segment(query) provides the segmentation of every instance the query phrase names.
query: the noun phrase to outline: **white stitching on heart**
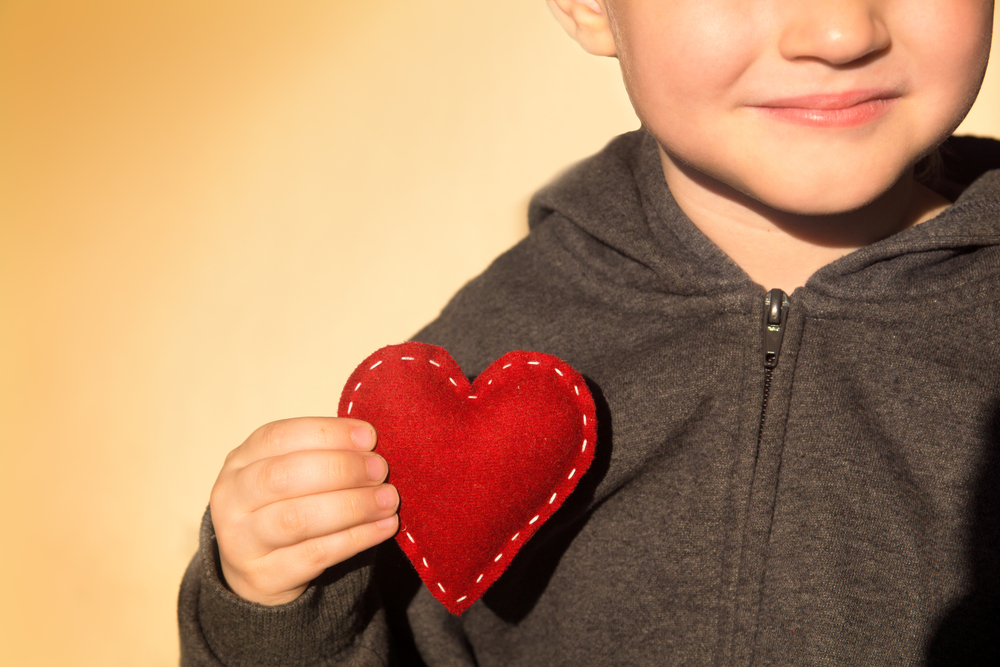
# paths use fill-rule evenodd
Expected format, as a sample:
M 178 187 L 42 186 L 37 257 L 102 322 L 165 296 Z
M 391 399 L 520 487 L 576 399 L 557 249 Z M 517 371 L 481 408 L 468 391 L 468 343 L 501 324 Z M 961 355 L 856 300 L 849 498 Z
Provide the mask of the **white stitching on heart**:
M 540 515 L 535 515 L 528 523 L 529 527 L 540 520 Z M 417 543 L 409 531 L 404 531 L 408 540 L 413 544 Z M 553 493 L 549 500 L 549 505 L 553 505 L 559 493 Z M 485 573 L 481 573 L 476 580 L 475 584 L 480 584 L 485 577 Z M 567 479 L 572 480 L 577 470 L 575 467 L 569 474 Z M 504 555 L 501 551 L 494 559 L 495 563 L 499 562 Z M 425 556 L 421 558 L 424 567 L 429 569 L 429 564 Z M 429 363 L 434 366 L 440 368 L 441 364 L 430 358 Z M 368 369 L 373 370 L 384 362 L 378 361 Z M 564 373 L 558 368 L 552 368 L 561 377 L 565 377 Z M 588 440 L 584 439 L 582 447 L 582 452 L 586 451 Z M 511 538 L 511 542 L 519 540 L 520 531 Z M 459 603 L 467 599 L 469 595 L 464 595 L 455 601 Z M 583 425 L 588 426 L 588 416 L 583 414 Z M 528 365 L 541 365 L 540 361 L 527 361 Z M 442 583 L 438 582 L 437 585 L 442 593 L 446 592 Z M 575 395 L 580 396 L 579 386 L 574 384 Z M 408 361 L 416 360 L 414 357 L 401 357 L 401 360 Z M 347 415 L 351 414 L 353 407 L 353 400 L 349 405 Z M 508 363 L 502 367 L 502 371 L 511 367 L 514 363 Z M 457 383 L 453 377 L 448 377 L 450 382 L 457 387 Z M 354 389 L 355 393 L 362 385 L 359 381 Z M 478 395 L 469 395 L 468 398 L 475 399 Z M 493 385 L 493 379 L 489 379 L 488 385 Z

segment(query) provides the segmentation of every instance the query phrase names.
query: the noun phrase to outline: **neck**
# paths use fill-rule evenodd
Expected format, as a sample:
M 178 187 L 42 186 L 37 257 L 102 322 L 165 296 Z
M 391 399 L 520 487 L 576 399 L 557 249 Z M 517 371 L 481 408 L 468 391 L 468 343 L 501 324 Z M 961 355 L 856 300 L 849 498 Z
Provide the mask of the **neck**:
M 667 183 L 678 205 L 699 229 L 745 271 L 750 278 L 767 289 L 779 288 L 790 294 L 820 268 L 853 251 L 934 217 L 949 206 L 948 200 L 913 180 L 912 169 L 878 199 L 854 211 L 824 215 L 803 215 L 775 209 L 673 159 L 661 149 L 660 154 Z

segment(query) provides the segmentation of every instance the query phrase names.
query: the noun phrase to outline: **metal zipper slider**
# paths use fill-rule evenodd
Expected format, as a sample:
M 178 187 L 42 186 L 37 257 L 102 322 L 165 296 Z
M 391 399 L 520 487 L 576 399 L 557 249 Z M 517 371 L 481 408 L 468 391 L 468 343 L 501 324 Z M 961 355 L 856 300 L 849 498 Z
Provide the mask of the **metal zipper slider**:
M 777 288 L 769 291 L 765 297 L 765 309 L 763 321 L 764 327 L 764 369 L 773 369 L 777 366 L 790 304 L 788 297 L 782 290 Z

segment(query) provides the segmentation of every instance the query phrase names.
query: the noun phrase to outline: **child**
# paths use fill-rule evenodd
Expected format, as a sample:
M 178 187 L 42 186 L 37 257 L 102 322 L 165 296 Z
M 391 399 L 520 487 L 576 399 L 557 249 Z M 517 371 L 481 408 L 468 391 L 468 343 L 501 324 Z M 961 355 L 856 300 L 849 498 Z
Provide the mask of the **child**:
M 213 490 L 199 554 L 181 585 L 180 617 L 184 665 L 348 665 L 765 664 L 975 664 L 1000 654 L 1000 493 L 994 490 L 1000 467 L 1000 170 L 1000 146 L 988 140 L 946 140 L 969 110 L 985 72 L 994 8 L 988 0 L 548 0 L 561 25 L 590 53 L 617 57 L 643 130 L 620 137 L 533 198 L 529 236 L 463 289 L 418 339 L 446 347 L 471 377 L 510 349 L 536 350 L 559 356 L 589 378 L 597 402 L 600 432 L 595 462 L 565 506 L 540 530 L 486 595 L 461 617 L 453 617 L 429 595 L 392 541 L 398 501 L 369 425 L 349 419 L 299 419 L 265 425 L 229 455 Z

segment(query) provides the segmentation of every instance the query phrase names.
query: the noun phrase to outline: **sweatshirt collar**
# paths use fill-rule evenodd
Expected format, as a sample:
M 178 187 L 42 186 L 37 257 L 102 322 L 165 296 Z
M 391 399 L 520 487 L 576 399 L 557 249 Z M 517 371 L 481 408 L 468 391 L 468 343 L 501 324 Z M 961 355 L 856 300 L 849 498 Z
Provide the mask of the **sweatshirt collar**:
M 761 291 L 743 271 L 696 227 L 679 208 L 666 185 L 655 140 L 642 129 L 616 138 L 600 153 L 576 165 L 534 197 L 529 210 L 529 226 L 535 229 L 555 213 L 568 220 L 593 241 L 613 251 L 595 254 L 609 271 L 636 269 L 623 264 L 637 264 L 655 276 L 656 289 L 674 294 L 693 295 Z M 957 175 L 961 194 L 952 206 L 935 218 L 846 255 L 817 271 L 806 284 L 807 289 L 829 297 L 876 301 L 914 298 L 921 293 L 936 292 L 975 278 L 969 272 L 976 263 L 971 256 L 975 251 L 1000 248 L 1000 141 L 963 137 L 951 139 L 943 152 L 948 158 L 944 169 Z

